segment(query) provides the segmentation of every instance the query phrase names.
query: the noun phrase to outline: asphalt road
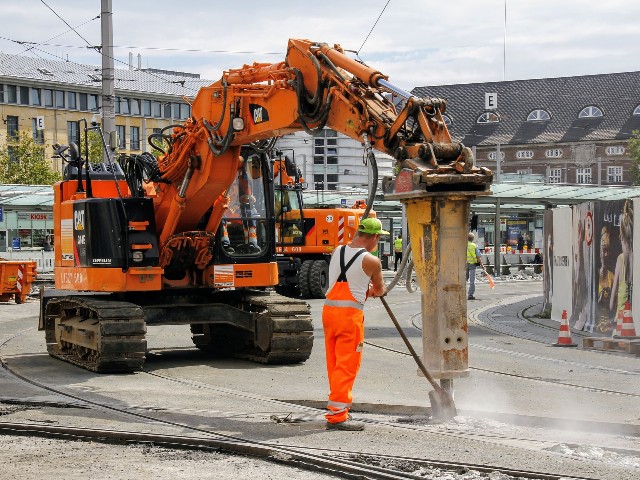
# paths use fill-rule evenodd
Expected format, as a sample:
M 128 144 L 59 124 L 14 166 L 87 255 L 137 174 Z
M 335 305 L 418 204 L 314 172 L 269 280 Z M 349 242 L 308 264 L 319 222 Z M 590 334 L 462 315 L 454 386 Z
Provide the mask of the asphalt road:
M 316 324 L 316 339 L 311 359 L 299 366 L 265 366 L 232 359 L 211 359 L 192 347 L 188 326 L 149 327 L 148 335 L 149 354 L 143 372 L 130 375 L 98 375 L 74 367 L 47 356 L 43 332 L 37 332 L 37 299 L 23 305 L 7 304 L 0 305 L 0 356 L 10 371 L 54 388 L 47 391 L 15 378 L 9 372 L 0 368 L 0 421 L 95 426 L 143 431 L 151 427 L 148 422 L 133 420 L 103 409 L 78 408 L 84 400 L 160 414 L 172 419 L 188 419 L 202 426 L 275 443 L 293 443 L 315 448 L 330 446 L 356 451 L 375 451 L 528 468 L 594 478 L 635 479 L 640 471 L 640 434 L 615 432 L 615 424 L 630 426 L 640 433 L 640 358 L 551 346 L 557 339 L 556 325 L 532 316 L 540 310 L 541 286 L 539 282 L 500 282 L 493 291 L 485 284 L 478 284 L 475 302 L 469 302 L 470 377 L 454 380 L 455 399 L 460 415 L 456 420 L 426 434 L 373 425 L 361 433 L 325 432 L 320 412 L 327 395 L 322 332 L 320 326 L 321 300 L 309 301 Z M 257 478 L 324 478 L 320 475 L 258 461 L 154 451 L 102 445 L 88 450 L 77 444 L 63 449 L 58 441 L 34 440 L 32 444 L 18 437 L 4 437 L 0 451 L 0 463 L 11 466 L 7 478 L 82 478 L 100 471 L 102 478 Z M 366 421 L 419 422 L 427 412 L 429 386 L 417 369 L 379 301 L 371 299 L 365 308 L 366 340 L 364 359 L 354 392 L 354 416 Z M 387 298 L 416 349 L 420 352 L 420 295 L 397 287 Z M 269 421 L 271 415 L 308 417 L 306 423 L 282 426 Z M 163 427 L 173 433 L 181 431 L 178 427 Z M 237 473 L 246 465 L 247 475 Z M 576 445 L 589 447 L 578 452 Z

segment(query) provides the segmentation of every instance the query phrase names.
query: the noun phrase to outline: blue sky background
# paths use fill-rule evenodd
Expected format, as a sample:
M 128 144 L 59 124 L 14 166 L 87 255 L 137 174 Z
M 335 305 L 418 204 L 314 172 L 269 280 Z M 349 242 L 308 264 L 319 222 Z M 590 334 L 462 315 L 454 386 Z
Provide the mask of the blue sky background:
M 388 0 L 353 0 L 310 2 L 302 0 L 239 1 L 235 2 L 194 0 L 184 3 L 162 0 L 112 0 L 116 67 L 125 69 L 132 51 L 137 66 L 137 55 L 142 54 L 142 66 L 198 73 L 204 78 L 216 80 L 224 70 L 255 62 L 278 62 L 284 58 L 288 38 L 306 38 L 331 44 L 338 43 L 346 49 L 359 51 L 359 58 L 389 76 L 391 82 L 407 90 L 420 86 L 609 73 L 640 70 L 640 2 L 571 0 L 452 0 L 445 2 L 418 0 L 391 0 L 368 38 L 370 31 Z M 0 23 L 0 52 L 100 65 L 100 55 L 86 46 L 100 44 L 100 0 L 22 0 L 18 2 L 4 2 Z M 36 42 L 35 48 L 27 51 L 28 45 L 16 42 Z M 57 15 L 78 31 L 73 32 Z M 506 7 L 506 43 L 505 38 L 505 3 Z

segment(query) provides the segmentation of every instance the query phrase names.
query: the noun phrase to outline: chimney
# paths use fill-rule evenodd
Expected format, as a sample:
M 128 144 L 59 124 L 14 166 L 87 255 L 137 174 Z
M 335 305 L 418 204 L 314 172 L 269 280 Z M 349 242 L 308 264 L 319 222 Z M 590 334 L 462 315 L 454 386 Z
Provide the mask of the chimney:
M 142 69 L 141 62 L 142 58 L 140 52 L 137 56 L 137 66 L 138 70 L 140 70 Z
M 129 52 L 129 70 L 133 70 L 133 53 L 131 52 Z

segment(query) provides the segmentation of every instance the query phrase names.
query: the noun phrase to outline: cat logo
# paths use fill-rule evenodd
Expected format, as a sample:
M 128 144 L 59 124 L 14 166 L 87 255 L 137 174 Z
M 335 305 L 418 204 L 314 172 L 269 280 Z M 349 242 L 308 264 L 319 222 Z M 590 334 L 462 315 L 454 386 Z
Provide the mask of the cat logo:
M 251 113 L 253 122 L 255 125 L 269 121 L 269 115 L 267 110 L 263 106 L 256 104 L 249 104 L 249 109 Z
M 75 210 L 74 213 L 74 229 L 77 231 L 83 231 L 84 229 L 84 211 L 80 210 Z

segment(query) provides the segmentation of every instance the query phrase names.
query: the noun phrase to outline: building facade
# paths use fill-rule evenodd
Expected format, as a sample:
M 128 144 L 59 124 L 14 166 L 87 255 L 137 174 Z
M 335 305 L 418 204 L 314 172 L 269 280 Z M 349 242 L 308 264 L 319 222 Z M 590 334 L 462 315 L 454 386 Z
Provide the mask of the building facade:
M 454 139 L 474 148 L 478 165 L 493 169 L 499 182 L 499 173 L 543 176 L 544 183 L 614 186 L 631 185 L 631 164 L 628 154 L 628 142 L 635 130 L 640 130 L 640 72 L 608 74 L 426 87 L 415 88 L 411 93 L 421 96 L 445 98 L 448 103 L 445 120 Z
M 0 144 L 6 144 L 8 138 L 16 137 L 20 132 L 29 132 L 37 143 L 46 145 L 78 143 L 85 122 L 101 121 L 102 93 L 101 68 L 71 62 L 53 61 L 0 53 L 0 114 L 5 128 L 0 128 Z M 119 152 L 138 153 L 149 150 L 147 143 L 148 136 L 174 123 L 180 123 L 190 116 L 190 105 L 185 99 L 194 98 L 199 88 L 212 82 L 200 79 L 197 75 L 148 69 L 115 69 L 115 122 L 119 140 Z M 44 153 L 55 171 L 62 171 L 60 160 L 53 157 L 53 149 L 47 148 Z

